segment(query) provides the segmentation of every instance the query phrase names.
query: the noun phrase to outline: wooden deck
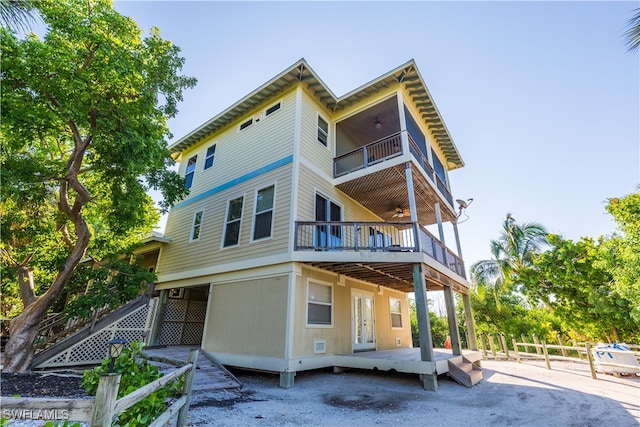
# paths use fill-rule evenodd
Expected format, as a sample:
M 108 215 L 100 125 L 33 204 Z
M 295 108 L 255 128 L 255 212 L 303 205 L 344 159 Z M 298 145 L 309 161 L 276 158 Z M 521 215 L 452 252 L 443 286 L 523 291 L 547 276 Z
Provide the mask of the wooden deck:
M 192 386 L 192 392 L 199 392 L 226 389 L 241 388 L 242 384 L 238 379 L 211 356 L 200 350 L 197 361 L 197 367 Z M 186 362 L 188 358 L 189 350 L 195 347 L 185 346 L 167 346 L 165 347 L 159 347 L 145 348 L 143 352 L 145 355 L 175 359 Z
M 420 352 L 420 348 L 400 348 L 391 350 L 371 351 L 337 355 L 335 356 L 336 366 L 343 367 L 387 371 L 394 370 L 398 372 L 422 374 L 433 374 L 434 370 L 437 375 L 448 373 L 448 359 L 455 359 L 461 357 L 453 355 L 451 350 L 445 349 L 434 349 L 434 362 L 428 362 L 421 361 Z M 462 355 L 472 362 L 480 361 L 483 354 L 479 351 L 465 350 L 462 351 Z

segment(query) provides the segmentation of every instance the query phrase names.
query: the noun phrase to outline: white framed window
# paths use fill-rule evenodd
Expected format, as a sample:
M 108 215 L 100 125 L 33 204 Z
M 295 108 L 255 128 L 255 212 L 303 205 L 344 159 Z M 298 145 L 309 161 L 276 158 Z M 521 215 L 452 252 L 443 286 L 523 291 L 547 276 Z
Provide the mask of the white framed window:
M 327 121 L 323 119 L 319 114 L 317 117 L 317 140 L 325 146 L 328 147 L 329 135 L 329 125 Z
M 275 185 L 271 185 L 271 186 L 263 188 L 257 191 L 256 197 L 253 233 L 252 240 L 257 240 L 269 238 L 272 236 L 275 189 Z
M 390 307 L 391 325 L 391 329 L 400 329 L 403 327 L 402 322 L 402 304 L 401 300 L 396 298 L 390 297 L 389 300 Z
M 201 233 L 202 224 L 203 220 L 203 216 L 204 210 L 199 210 L 194 213 L 193 221 L 191 231 L 189 242 L 193 242 L 199 240 Z
M 188 189 L 192 187 L 196 167 L 197 159 L 197 155 L 196 155 L 189 158 L 185 172 L 185 188 Z
M 265 117 L 266 117 L 274 113 L 279 110 L 280 110 L 281 106 L 281 101 L 279 101 L 266 109 L 265 112 Z
M 215 157 L 216 148 L 216 144 L 214 144 L 207 148 L 204 164 L 204 170 L 205 170 L 213 166 Z
M 307 286 L 307 326 L 316 327 L 333 327 L 333 286 L 329 283 L 317 281 L 308 281 Z
M 228 202 L 227 209 L 224 232 L 223 235 L 223 247 L 231 247 L 239 245 L 239 241 L 243 208 L 244 196 L 241 196 Z

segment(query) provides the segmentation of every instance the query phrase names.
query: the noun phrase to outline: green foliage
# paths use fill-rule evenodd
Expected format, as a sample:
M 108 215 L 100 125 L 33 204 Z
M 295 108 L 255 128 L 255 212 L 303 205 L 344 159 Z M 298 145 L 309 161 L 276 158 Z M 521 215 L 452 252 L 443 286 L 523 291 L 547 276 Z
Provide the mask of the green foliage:
M 444 347 L 445 340 L 449 332 L 447 319 L 439 317 L 433 312 L 429 311 L 429 316 L 433 343 L 434 347 Z M 413 345 L 415 347 L 420 347 L 419 338 L 419 332 L 415 300 L 409 298 L 409 308 L 410 322 Z
M 154 381 L 163 376 L 157 366 L 151 364 L 140 356 L 144 344 L 140 342 L 132 342 L 129 348 L 124 349 L 121 355 L 115 360 L 113 372 L 121 375 L 121 379 L 117 397 L 120 398 L 129 394 L 141 387 Z M 124 427 L 146 426 L 166 410 L 166 399 L 180 395 L 183 380 L 177 380 L 151 394 L 135 405 L 118 415 L 117 424 Z M 108 374 L 111 360 L 106 358 L 98 367 L 84 372 L 82 384 L 89 395 L 96 395 L 100 376 Z
M 54 421 L 48 421 L 42 426 L 45 427 L 81 427 L 81 424 L 78 422 L 72 422 L 74 423 L 67 421 L 62 422 Z

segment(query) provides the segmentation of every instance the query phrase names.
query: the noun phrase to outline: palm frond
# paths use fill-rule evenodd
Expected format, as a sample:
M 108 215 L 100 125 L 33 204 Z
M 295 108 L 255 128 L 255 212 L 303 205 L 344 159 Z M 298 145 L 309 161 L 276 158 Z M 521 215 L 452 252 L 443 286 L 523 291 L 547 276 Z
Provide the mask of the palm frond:
M 0 20 L 2 27 L 6 27 L 15 31 L 25 31 L 29 30 L 31 25 L 35 20 L 34 12 L 35 10 L 35 2 L 32 0 L 0 0 Z
M 640 8 L 635 9 L 635 15 L 627 21 L 627 26 L 628 28 L 623 35 L 627 38 L 626 44 L 629 52 L 634 52 L 640 49 Z

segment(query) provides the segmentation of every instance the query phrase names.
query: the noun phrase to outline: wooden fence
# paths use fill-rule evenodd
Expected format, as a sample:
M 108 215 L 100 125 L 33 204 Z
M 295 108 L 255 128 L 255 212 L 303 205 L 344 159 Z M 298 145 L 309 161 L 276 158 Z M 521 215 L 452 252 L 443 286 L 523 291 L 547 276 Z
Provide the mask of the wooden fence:
M 547 344 L 544 340 L 540 340 L 535 334 L 532 336 L 533 342 L 527 342 L 525 335 L 521 335 L 522 342 L 518 342 L 512 335 L 511 340 L 511 350 L 508 346 L 506 336 L 502 334 L 483 334 L 479 336 L 484 359 L 516 360 L 520 364 L 522 359 L 539 360 L 544 360 L 547 368 L 551 369 L 551 360 L 588 363 L 592 378 L 597 380 L 596 369 L 596 363 L 593 358 L 594 343 L 574 341 L 572 346 L 565 345 L 562 335 L 558 335 L 558 344 Z M 602 351 L 610 354 L 633 355 L 636 359 L 640 359 L 640 346 L 634 345 L 627 346 L 634 351 L 625 351 L 608 348 Z M 597 365 L 601 367 L 622 368 L 626 370 L 633 370 L 640 373 L 640 366 L 634 365 L 598 361 Z M 531 347 L 536 352 L 528 352 Z
M 90 427 L 107 427 L 112 425 L 114 417 L 181 376 L 185 376 L 181 397 L 172 402 L 170 406 L 149 425 L 149 427 L 159 427 L 164 425 L 177 413 L 177 420 L 176 425 L 180 427 L 186 426 L 188 412 L 191 395 L 191 388 L 195 372 L 198 349 L 191 349 L 186 363 L 175 359 L 152 359 L 177 366 L 176 370 L 146 385 L 119 399 L 117 397 L 121 376 L 117 374 L 109 374 L 100 377 L 95 399 L 76 399 L 16 398 L 8 397 L 2 399 L 2 414 L 3 418 L 51 420 L 89 422 Z

